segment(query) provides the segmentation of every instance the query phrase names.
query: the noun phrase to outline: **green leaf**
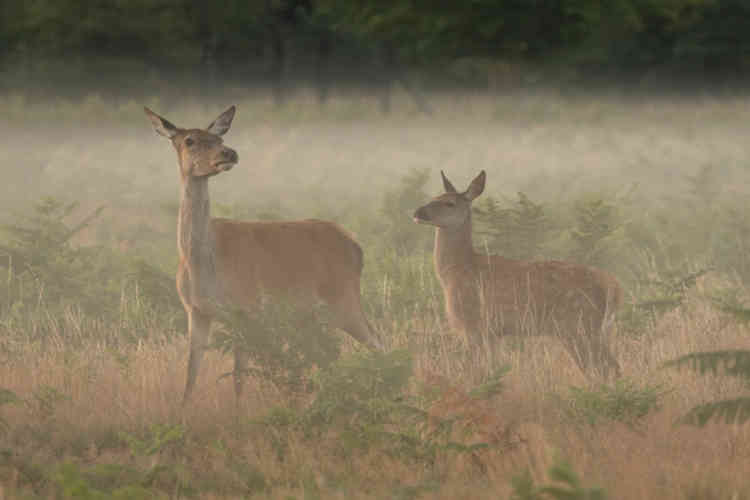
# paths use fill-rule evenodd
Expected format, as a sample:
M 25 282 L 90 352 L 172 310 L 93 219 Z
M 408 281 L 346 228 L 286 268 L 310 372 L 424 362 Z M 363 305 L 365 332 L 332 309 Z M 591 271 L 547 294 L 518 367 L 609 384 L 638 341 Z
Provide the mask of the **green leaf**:
M 722 351 L 699 352 L 691 353 L 673 360 L 664 363 L 663 368 L 688 368 L 696 371 L 702 374 L 708 373 L 717 374 L 722 373 L 727 375 L 750 379 L 750 350 L 720 350 Z
M 742 424 L 750 420 L 750 397 L 743 397 L 733 399 L 707 403 L 694 407 L 685 415 L 679 419 L 679 422 L 701 427 L 706 425 L 710 420 L 719 420 L 729 424 Z

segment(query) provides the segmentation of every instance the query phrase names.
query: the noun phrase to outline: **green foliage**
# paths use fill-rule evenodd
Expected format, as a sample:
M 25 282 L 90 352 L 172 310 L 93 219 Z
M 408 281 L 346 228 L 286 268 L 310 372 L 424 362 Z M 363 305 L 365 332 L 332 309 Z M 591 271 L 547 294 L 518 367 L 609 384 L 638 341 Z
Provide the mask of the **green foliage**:
M 654 269 L 654 263 L 649 261 L 649 271 L 641 275 L 637 275 L 635 281 L 631 287 L 631 293 L 637 298 L 633 301 L 626 304 L 618 314 L 618 318 L 626 331 L 639 335 L 650 324 L 663 315 L 683 305 L 688 298 L 688 294 L 696 285 L 699 278 L 711 270 L 706 268 L 691 270 L 683 267 L 673 268 L 666 266 Z
M 750 383 L 750 351 L 742 350 L 723 350 L 725 351 L 697 352 L 680 357 L 663 364 L 668 368 L 688 368 L 703 374 L 707 373 L 728 375 L 740 378 Z M 722 420 L 727 423 L 743 423 L 750 420 L 750 397 L 741 397 L 730 399 L 707 403 L 696 406 L 680 419 L 681 422 L 704 427 L 710 420 Z
M 551 483 L 541 486 L 536 486 L 528 470 L 524 473 L 513 477 L 511 481 L 513 491 L 510 500 L 541 500 L 545 499 L 560 500 L 603 500 L 607 498 L 606 492 L 601 488 L 596 487 L 590 488 L 584 486 L 580 478 L 569 463 L 563 459 L 559 459 L 549 468 L 548 473 Z
M 615 202 L 598 197 L 579 200 L 575 205 L 574 210 L 575 223 L 569 234 L 574 245 L 570 256 L 578 262 L 591 266 L 604 267 L 612 260 L 612 254 L 623 241 L 623 223 L 619 214 L 618 207 Z
M 491 252 L 515 259 L 531 259 L 536 258 L 543 254 L 544 244 L 550 236 L 551 223 L 543 205 L 532 201 L 524 192 L 518 192 L 518 201 L 511 203 L 504 207 L 494 198 L 489 196 L 481 200 L 474 209 L 476 220 L 476 228 L 475 233 L 486 238 L 486 244 Z
M 346 455 L 367 450 L 376 446 L 383 446 L 386 452 L 397 454 L 410 447 L 413 453 L 418 453 L 416 437 L 389 430 L 392 426 L 405 427 L 413 414 L 420 412 L 405 402 L 405 391 L 412 373 L 411 355 L 407 351 L 394 351 L 386 354 L 370 353 L 360 353 L 340 360 L 318 374 L 315 379 L 317 390 L 313 403 L 300 414 L 281 409 L 273 410 L 257 423 L 274 429 L 297 428 L 309 439 L 321 439 L 333 432 L 334 452 Z
M 0 408 L 5 405 L 14 404 L 19 403 L 21 400 L 14 392 L 4 388 L 0 387 Z M 7 430 L 9 426 L 6 420 L 0 415 L 0 435 Z
M 505 365 L 496 370 L 483 382 L 479 385 L 473 388 L 469 393 L 471 397 L 479 399 L 488 399 L 501 393 L 504 389 L 504 377 L 510 372 L 511 368 L 509 365 Z
M 572 468 L 570 464 L 562 460 L 550 468 L 548 472 L 549 476 L 554 483 L 540 488 L 540 493 L 556 500 L 603 500 L 607 497 L 604 490 L 600 488 L 587 488 L 583 486 L 581 480 Z
M 240 351 L 247 354 L 254 363 L 251 373 L 282 387 L 298 391 L 308 389 L 311 370 L 325 368 L 338 358 L 340 351 L 340 338 L 333 333 L 329 320 L 329 313 L 321 303 L 310 307 L 297 305 L 292 298 L 265 296 L 258 307 L 250 311 L 235 309 L 227 309 L 217 316 L 223 327 L 215 333 L 213 346 L 225 353 Z
M 400 257 L 413 254 L 418 251 L 429 249 L 432 239 L 432 235 L 417 226 L 413 221 L 411 216 L 415 209 L 425 203 L 429 198 L 425 190 L 425 186 L 430 178 L 430 171 L 426 169 L 418 170 L 414 169 L 401 178 L 399 186 L 383 195 L 380 211 L 382 227 L 375 232 L 379 237 L 384 239 L 396 250 L 396 255 Z
M 166 332 L 187 332 L 187 316 L 176 292 L 174 278 L 158 267 L 142 258 L 136 256 L 119 263 L 121 267 L 115 282 L 119 282 L 121 293 L 119 303 L 118 318 L 121 331 L 120 339 L 135 342 L 143 339 L 154 318 L 158 318 L 158 322 Z M 113 264 L 115 268 L 119 267 L 117 262 Z
M 523 474 L 516 475 L 511 478 L 511 485 L 513 491 L 509 500 L 541 500 L 541 493 L 534 483 L 533 478 L 528 470 L 525 470 Z
M 372 256 L 366 261 L 362 284 L 363 301 L 367 317 L 374 321 L 390 319 L 400 322 L 407 322 L 417 317 L 428 317 L 442 314 L 442 292 L 433 269 L 432 255 L 428 253 L 400 257 L 391 248 L 385 248 L 380 252 L 372 252 Z
M 324 446 L 331 446 L 334 453 L 347 457 L 375 450 L 404 461 L 433 464 L 438 452 L 460 453 L 471 452 L 487 447 L 489 443 L 477 442 L 468 444 L 456 439 L 461 429 L 469 430 L 474 416 L 472 404 L 468 404 L 448 417 L 443 417 L 424 408 L 446 396 L 441 387 L 428 387 L 418 396 L 410 395 L 409 387 L 412 374 L 412 361 L 409 351 L 401 350 L 388 353 L 360 353 L 338 361 L 319 373 L 315 380 L 317 391 L 311 404 L 301 412 L 277 408 L 255 422 L 279 434 L 276 444 L 280 458 L 286 453 L 283 438 L 290 429 L 299 430 L 306 439 L 313 440 Z M 489 398 L 500 390 L 500 378 L 508 371 L 502 370 L 467 395 L 466 402 Z
M 56 412 L 59 404 L 71 398 L 54 387 L 46 385 L 41 385 L 32 392 L 31 397 L 26 400 L 26 404 L 32 415 L 40 420 L 48 420 L 52 418 Z
M 687 414 L 680 418 L 681 422 L 703 427 L 710 421 L 715 420 L 723 421 L 728 424 L 739 424 L 747 422 L 750 418 L 750 397 L 738 397 L 740 398 L 729 399 L 701 404 L 689 410 Z
M 699 278 L 709 272 L 711 269 L 701 269 L 682 275 L 677 275 L 674 273 L 664 272 L 665 277 L 658 277 L 648 282 L 651 287 L 657 291 L 658 295 L 657 297 L 640 301 L 637 305 L 642 308 L 648 308 L 656 311 L 661 310 L 670 310 L 682 304 L 687 297 L 688 291 L 696 285 Z
M 611 386 L 602 384 L 591 390 L 571 386 L 567 402 L 569 415 L 590 425 L 596 425 L 605 420 L 621 422 L 631 426 L 637 425 L 641 419 L 660 407 L 663 396 L 669 392 L 659 385 L 639 387 L 632 381 L 622 379 L 617 381 Z
M 412 213 L 429 198 L 425 190 L 430 171 L 426 170 L 412 170 L 401 178 L 398 186 L 383 194 L 378 219 L 368 221 L 367 237 L 361 242 L 364 248 L 366 261 L 363 276 L 363 301 L 369 317 L 375 320 L 387 317 L 394 317 L 404 321 L 427 312 L 432 304 L 429 298 L 442 296 L 434 273 L 430 251 L 434 237 L 433 231 L 413 223 Z
M 95 250 L 76 248 L 70 243 L 71 239 L 101 213 L 101 207 L 74 227 L 69 227 L 64 221 L 76 207 L 76 203 L 64 204 L 51 198 L 45 198 L 35 206 L 35 213 L 30 216 L 19 216 L 20 222 L 2 228 L 8 236 L 8 243 L 0 246 L 0 265 L 7 270 L 9 285 L 5 304 L 17 304 L 28 306 L 38 303 L 64 304 L 72 298 L 86 310 L 101 309 L 101 298 L 106 292 L 100 288 L 92 288 L 88 281 L 91 265 L 96 259 Z
M 571 219 L 571 229 L 563 230 L 560 223 L 552 218 L 548 209 L 542 204 L 531 200 L 526 194 L 519 192 L 517 201 L 502 204 L 494 198 L 487 197 L 479 202 L 475 208 L 477 227 L 475 233 L 483 237 L 478 246 L 487 246 L 490 252 L 516 259 L 540 259 L 563 255 L 570 260 L 597 267 L 611 267 L 621 248 L 628 244 L 619 199 L 609 200 L 599 196 L 587 196 L 577 201 L 569 212 L 557 213 L 557 217 Z
M 750 321 L 750 309 L 745 304 L 744 298 L 745 290 L 737 286 L 714 290 L 707 296 L 715 308 L 731 317 L 740 324 L 747 325 Z
M 428 480 L 422 481 L 415 485 L 400 485 L 392 491 L 389 497 L 395 500 L 416 500 L 424 496 L 425 494 L 438 492 L 440 488 L 440 484 L 437 480 L 429 479 Z
M 185 430 L 183 426 L 179 424 L 172 425 L 166 424 L 155 424 L 150 427 L 148 432 L 144 438 L 139 438 L 123 431 L 119 435 L 121 440 L 128 444 L 132 454 L 136 456 L 150 456 L 158 453 L 167 447 L 176 445 L 182 442 L 185 436 Z
M 703 352 L 692 353 L 668 362 L 663 366 L 678 368 L 689 368 L 697 371 L 702 374 L 707 373 L 719 374 L 719 372 L 728 375 L 750 379 L 750 351 L 738 350 L 727 350 L 723 351 Z
M 316 377 L 317 392 L 314 401 L 304 413 L 301 422 L 306 434 L 319 436 L 331 430 L 337 433 L 338 453 L 350 453 L 356 450 L 365 450 L 385 442 L 392 446 L 391 451 L 397 454 L 403 447 L 415 444 L 413 436 L 387 431 L 391 425 L 406 422 L 417 410 L 404 402 L 405 392 L 412 373 L 412 360 L 408 351 L 395 351 L 385 354 L 365 353 L 342 359 Z
M 100 215 L 102 208 L 98 209 L 74 225 L 67 222 L 78 203 L 65 204 L 52 198 L 45 198 L 36 204 L 32 215 L 17 215 L 17 221 L 2 228 L 5 238 L 0 239 L 0 270 L 5 271 L 5 286 L 0 288 L 0 322 L 15 332 L 20 332 L 36 340 L 54 333 L 63 335 L 71 343 L 73 334 L 79 339 L 97 331 L 93 328 L 85 328 L 62 321 L 63 317 L 80 316 L 82 322 L 96 318 L 119 324 L 104 340 L 119 342 L 125 340 L 138 341 L 148 329 L 147 323 L 158 318 L 159 322 L 176 328 L 184 326 L 184 314 L 174 289 L 174 281 L 156 266 L 138 258 L 125 258 L 101 246 L 76 246 L 70 240 Z
M 270 74 L 279 62 L 269 64 L 262 53 L 268 47 L 283 57 L 284 49 L 279 50 L 279 39 L 304 57 L 308 65 L 320 62 L 321 53 L 351 66 L 355 60 L 362 75 L 372 75 L 373 60 L 380 66 L 406 62 L 434 73 L 444 71 L 445 62 L 468 57 L 545 62 L 554 67 L 564 66 L 566 74 L 618 76 L 623 73 L 643 76 L 653 69 L 678 70 L 698 76 L 730 77 L 747 73 L 748 23 L 750 8 L 741 0 L 617 0 L 613 1 L 565 0 L 540 4 L 532 2 L 477 0 L 470 2 L 339 0 L 292 0 L 263 2 L 259 1 L 225 0 L 210 6 L 191 0 L 143 0 L 100 4 L 70 0 L 38 0 L 34 2 L 5 2 L 0 13 L 0 62 L 26 61 L 26 68 L 69 70 L 77 58 L 69 57 L 61 65 L 54 58 L 72 54 L 91 59 L 100 55 L 98 63 L 109 70 L 96 73 L 100 84 L 103 80 L 113 85 L 121 81 L 123 61 L 129 63 L 133 74 L 142 75 L 154 67 L 173 69 L 199 68 L 208 74 L 212 64 L 218 64 L 227 75 L 248 76 L 232 66 L 234 62 L 248 61 Z M 76 74 L 55 77 L 73 84 L 88 71 L 85 67 Z M 125 90 L 136 90 L 139 82 L 133 80 Z M 107 64 L 101 55 L 121 62 Z M 323 47 L 318 53 L 310 47 Z
M 168 498 L 166 494 L 155 490 L 149 489 L 139 484 L 141 480 L 137 471 L 115 464 L 100 466 L 96 466 L 84 471 L 80 466 L 70 463 L 66 463 L 59 466 L 53 475 L 53 480 L 62 499 L 102 500 L 139 500 Z

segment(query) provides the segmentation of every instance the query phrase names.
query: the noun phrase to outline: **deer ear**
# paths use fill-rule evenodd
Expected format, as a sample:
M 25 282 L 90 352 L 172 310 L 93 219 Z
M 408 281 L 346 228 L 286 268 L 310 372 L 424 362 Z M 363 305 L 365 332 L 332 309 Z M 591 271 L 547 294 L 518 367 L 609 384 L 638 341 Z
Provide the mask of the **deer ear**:
M 452 184 L 447 178 L 442 170 L 441 171 L 441 175 L 443 183 L 444 188 L 447 193 L 456 193 L 457 191 L 455 187 Z
M 146 107 L 144 107 L 144 111 L 151 121 L 156 132 L 163 136 L 171 139 L 176 135 L 179 130 L 175 125 L 160 116 Z
M 232 121 L 235 115 L 236 107 L 233 105 L 225 111 L 215 120 L 208 126 L 206 130 L 211 133 L 219 136 L 223 135 L 230 129 Z
M 473 181 L 472 181 L 467 190 L 464 194 L 469 200 L 473 200 L 483 193 L 485 186 L 486 174 L 484 170 L 482 170 Z

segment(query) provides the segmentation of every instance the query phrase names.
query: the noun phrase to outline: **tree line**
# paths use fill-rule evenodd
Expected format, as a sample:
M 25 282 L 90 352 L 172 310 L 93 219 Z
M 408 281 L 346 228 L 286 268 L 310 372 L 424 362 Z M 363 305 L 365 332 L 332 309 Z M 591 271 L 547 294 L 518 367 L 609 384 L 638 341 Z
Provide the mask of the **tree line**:
M 659 71 L 706 80 L 736 80 L 746 77 L 750 60 L 750 0 L 262 0 L 28 0 L 0 0 L 0 63 L 4 72 L 23 67 L 31 68 L 43 61 L 135 60 L 149 68 L 190 70 L 211 84 L 219 77 L 272 84 L 277 101 L 284 100 L 285 76 L 291 72 L 304 79 L 315 81 L 321 101 L 327 98 L 330 80 L 375 84 L 378 88 L 398 80 L 410 91 L 411 80 L 404 75 L 415 70 L 432 77 L 423 79 L 430 85 L 487 86 L 487 67 L 500 60 L 512 65 L 530 64 L 559 69 L 558 74 L 631 81 Z M 467 60 L 481 63 L 460 65 Z

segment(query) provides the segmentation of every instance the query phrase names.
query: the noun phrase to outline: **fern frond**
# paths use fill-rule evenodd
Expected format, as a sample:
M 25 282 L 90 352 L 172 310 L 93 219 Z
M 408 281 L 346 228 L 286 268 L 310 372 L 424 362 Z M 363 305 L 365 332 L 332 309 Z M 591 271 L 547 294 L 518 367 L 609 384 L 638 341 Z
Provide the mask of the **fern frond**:
M 735 306 L 727 304 L 721 304 L 717 306 L 721 311 L 731 315 L 738 321 L 742 323 L 750 323 L 750 308 Z
M 701 374 L 710 373 L 716 374 L 720 372 L 724 374 L 743 378 L 750 379 L 750 350 L 723 350 L 721 351 L 697 352 L 688 354 L 679 358 L 669 361 L 662 366 L 665 368 L 688 368 L 696 371 Z
M 0 387 L 0 405 L 16 403 L 22 401 L 13 391 Z
M 741 424 L 750 420 L 750 397 L 742 397 L 733 399 L 725 400 L 703 404 L 693 408 L 685 415 L 679 419 L 679 422 L 694 425 L 701 427 L 706 425 L 711 420 L 719 420 L 728 423 L 734 423 Z
M 734 317 L 734 319 L 742 323 L 750 323 L 750 308 L 746 307 L 741 298 L 741 290 L 737 288 L 731 288 L 719 292 L 710 297 L 712 304 L 719 310 Z

